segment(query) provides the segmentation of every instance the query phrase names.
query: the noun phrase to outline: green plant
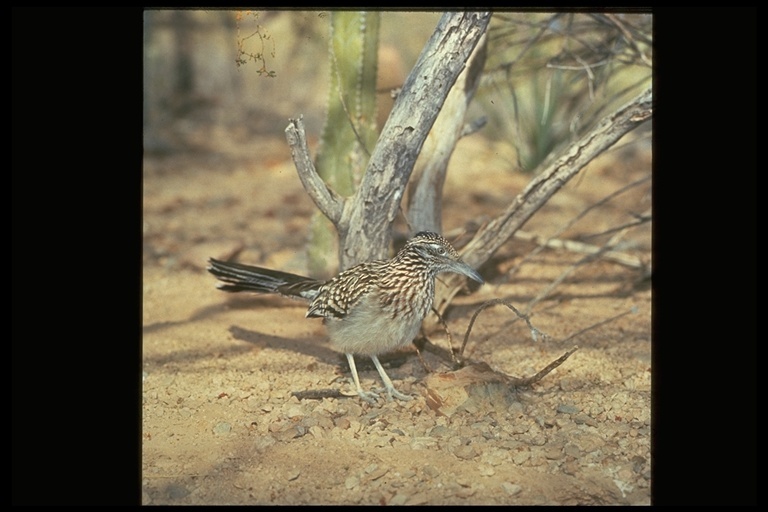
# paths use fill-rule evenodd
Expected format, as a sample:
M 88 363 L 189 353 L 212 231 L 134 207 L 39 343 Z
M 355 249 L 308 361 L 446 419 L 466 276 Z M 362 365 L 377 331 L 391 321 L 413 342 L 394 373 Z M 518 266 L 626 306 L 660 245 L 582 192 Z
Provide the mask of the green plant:
M 330 15 L 330 35 L 328 67 L 330 78 L 326 117 L 315 162 L 316 169 L 327 185 L 343 196 L 349 196 L 353 194 L 368 163 L 369 157 L 378 136 L 376 125 L 376 85 L 377 59 L 380 16 L 378 12 L 357 12 L 337 11 Z M 332 256 L 338 254 L 338 237 L 333 224 L 318 211 L 313 215 L 308 252 L 308 265 L 310 274 L 317 277 L 328 277 L 337 271 L 338 260 Z

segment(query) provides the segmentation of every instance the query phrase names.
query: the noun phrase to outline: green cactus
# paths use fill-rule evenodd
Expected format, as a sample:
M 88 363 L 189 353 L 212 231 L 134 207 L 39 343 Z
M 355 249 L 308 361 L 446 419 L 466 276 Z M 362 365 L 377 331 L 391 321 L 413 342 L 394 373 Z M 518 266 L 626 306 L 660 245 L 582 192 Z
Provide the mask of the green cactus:
M 327 185 L 343 196 L 352 195 L 360 181 L 378 136 L 376 124 L 376 82 L 380 17 L 378 12 L 339 12 L 331 13 L 329 57 L 330 84 L 326 118 L 315 163 L 316 169 Z M 311 222 L 308 250 L 308 270 L 314 277 L 329 277 L 338 270 L 338 260 L 330 256 L 338 253 L 338 236 L 332 223 L 317 211 Z

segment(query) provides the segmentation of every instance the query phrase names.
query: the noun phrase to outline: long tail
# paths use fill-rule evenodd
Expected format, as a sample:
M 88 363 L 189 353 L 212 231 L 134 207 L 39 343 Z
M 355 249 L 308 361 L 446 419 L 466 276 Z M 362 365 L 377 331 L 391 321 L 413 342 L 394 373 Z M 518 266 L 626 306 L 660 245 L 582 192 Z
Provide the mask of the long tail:
M 221 281 L 217 286 L 221 290 L 231 292 L 249 291 L 263 293 L 275 293 L 287 296 L 309 300 L 313 299 L 317 294 L 318 289 L 323 282 L 294 274 L 232 262 L 224 262 L 210 257 L 207 270 Z

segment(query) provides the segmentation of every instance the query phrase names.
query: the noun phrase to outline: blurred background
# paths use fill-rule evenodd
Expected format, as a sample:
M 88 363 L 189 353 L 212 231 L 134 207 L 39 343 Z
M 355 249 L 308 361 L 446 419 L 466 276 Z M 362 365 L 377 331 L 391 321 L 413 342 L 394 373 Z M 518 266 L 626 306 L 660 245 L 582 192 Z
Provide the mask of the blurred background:
M 317 209 L 301 187 L 284 134 L 289 118 L 304 116 L 311 155 L 315 158 L 324 136 L 334 137 L 335 122 L 324 133 L 334 66 L 330 50 L 332 12 L 321 11 L 146 10 L 144 21 L 144 263 L 200 268 L 209 256 L 232 257 L 239 251 L 244 260 L 306 273 L 305 249 L 311 237 L 309 223 Z M 650 86 L 652 74 L 652 17 L 647 14 L 555 13 L 500 13 L 492 15 L 487 41 L 487 55 L 479 85 L 466 117 L 466 123 L 485 121 L 480 130 L 459 140 L 451 157 L 443 197 L 443 231 L 455 237 L 497 214 L 526 186 L 530 177 L 607 115 Z M 402 85 L 442 15 L 436 12 L 383 12 L 379 14 L 376 125 L 382 127 L 393 104 L 392 92 Z M 650 178 L 651 122 L 630 133 L 601 158 L 604 174 L 591 173 L 600 181 L 585 180 L 586 170 L 568 185 L 579 197 L 565 198 L 563 189 L 551 200 L 565 218 L 583 217 L 582 208 L 644 176 Z M 607 240 L 614 227 L 623 223 L 598 209 L 558 235 L 597 243 Z M 625 193 L 611 203 L 627 220 L 650 207 L 650 180 L 646 181 L 631 202 Z M 543 236 L 555 232 L 552 221 L 534 216 L 524 228 Z M 408 232 L 401 215 L 396 221 L 396 233 Z M 638 248 L 648 250 L 647 223 Z M 332 259 L 334 250 L 322 249 Z
M 145 150 L 152 156 L 182 151 L 221 151 L 220 144 L 230 142 L 246 144 L 252 136 L 281 138 L 289 117 L 304 115 L 309 137 L 317 137 L 323 127 L 330 77 L 329 35 L 330 13 L 323 11 L 239 11 L 149 10 L 145 12 L 144 105 Z M 488 58 L 470 118 L 486 117 L 488 123 L 480 135 L 506 143 L 511 170 L 533 171 L 553 152 L 574 139 L 611 110 L 639 92 L 651 82 L 652 19 L 649 14 L 550 13 L 501 13 L 494 14 L 489 31 Z M 392 104 L 390 91 L 402 84 L 440 18 L 440 12 L 382 12 L 380 22 L 378 78 L 379 99 L 378 120 L 381 127 Z

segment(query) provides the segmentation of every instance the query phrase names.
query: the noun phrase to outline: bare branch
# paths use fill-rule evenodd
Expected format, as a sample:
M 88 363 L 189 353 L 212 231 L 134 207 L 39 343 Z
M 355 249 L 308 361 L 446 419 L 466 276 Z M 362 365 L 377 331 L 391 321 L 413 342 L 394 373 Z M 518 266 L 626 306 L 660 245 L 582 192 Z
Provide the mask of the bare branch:
M 443 16 L 398 95 L 390 116 L 382 130 L 357 193 L 344 210 L 340 228 L 343 266 L 369 259 L 384 257 L 388 253 L 391 237 L 391 224 L 397 216 L 403 194 L 417 157 L 445 99 L 479 40 L 486 30 L 491 13 L 461 12 L 447 13 Z
M 471 266 L 477 268 L 490 259 L 497 249 L 513 236 L 516 231 L 563 186 L 591 161 L 614 144 L 627 133 L 652 117 L 652 92 L 650 87 L 631 102 L 606 117 L 594 128 L 578 141 L 570 146 L 565 154 L 559 158 L 531 181 L 521 194 L 516 197 L 503 213 L 481 228 L 473 239 L 462 249 L 463 259 Z M 462 286 L 466 278 L 455 275 L 448 275 L 439 289 L 435 302 L 435 307 L 442 312 Z
M 469 59 L 466 66 L 451 89 L 429 134 L 425 141 L 415 165 L 408 189 L 409 193 L 407 217 L 409 226 L 415 231 L 424 230 L 442 232 L 442 203 L 443 189 L 449 161 L 458 141 L 464 134 L 465 127 L 464 122 L 467 110 L 478 86 L 486 55 L 486 37 L 484 34 Z
M 299 177 L 305 190 L 318 207 L 337 227 L 340 221 L 345 199 L 329 188 L 316 171 L 309 152 L 302 115 L 297 119 L 291 119 L 285 130 L 286 138 L 291 150 L 291 154 Z
M 629 254 L 619 252 L 612 250 L 604 251 L 599 247 L 594 245 L 572 240 L 565 240 L 551 237 L 547 238 L 536 235 L 532 233 L 521 231 L 517 231 L 514 236 L 519 239 L 534 242 L 543 248 L 560 249 L 564 249 L 569 251 L 591 255 L 601 254 L 603 258 L 632 268 L 640 269 L 645 268 L 645 265 L 639 257 Z M 520 266 L 517 264 L 511 272 Z

